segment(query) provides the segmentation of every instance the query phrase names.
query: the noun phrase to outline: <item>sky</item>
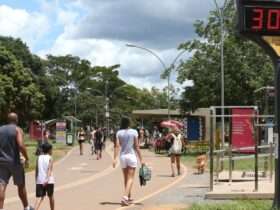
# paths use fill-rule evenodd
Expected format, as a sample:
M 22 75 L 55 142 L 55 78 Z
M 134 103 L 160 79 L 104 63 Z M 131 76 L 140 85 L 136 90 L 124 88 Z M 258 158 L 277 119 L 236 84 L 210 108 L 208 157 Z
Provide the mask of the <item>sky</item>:
M 206 19 L 210 10 L 214 8 L 213 0 L 0 0 L 0 35 L 9 36 L 20 38 L 29 46 L 32 52 L 44 58 L 47 54 L 58 55 L 62 55 L 71 54 L 91 61 L 92 65 L 112 66 L 110 65 L 120 64 L 120 76 L 123 80 L 140 88 L 150 88 L 154 86 L 161 89 L 167 85 L 167 80 L 160 79 L 160 75 L 163 71 L 163 67 L 159 60 L 146 51 L 136 48 L 127 47 L 126 44 L 131 44 L 147 48 L 151 50 L 157 54 L 168 67 L 180 51 L 176 50 L 179 44 L 192 39 L 196 37 L 193 26 L 194 21 L 198 19 Z M 176 75 L 173 71 L 172 76 L 172 84 L 178 88 L 180 84 L 176 84 Z M 188 59 L 190 53 L 185 53 L 180 59 Z M 187 81 L 184 85 L 191 85 L 192 81 Z

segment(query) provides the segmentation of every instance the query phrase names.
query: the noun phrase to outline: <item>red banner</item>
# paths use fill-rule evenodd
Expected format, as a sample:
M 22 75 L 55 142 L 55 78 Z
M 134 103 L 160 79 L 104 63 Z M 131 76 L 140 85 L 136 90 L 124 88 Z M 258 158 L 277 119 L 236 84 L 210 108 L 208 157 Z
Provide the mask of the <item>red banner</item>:
M 237 115 L 232 117 L 232 125 L 231 129 L 232 129 L 231 135 L 232 145 L 233 149 L 240 149 L 239 152 L 244 153 L 254 153 L 256 149 L 250 149 L 242 150 L 239 148 L 250 147 L 254 147 L 255 145 L 254 135 L 253 128 L 253 121 L 254 117 L 253 116 L 255 113 L 254 109 L 234 108 L 236 109 L 232 109 L 232 115 Z
M 42 139 L 42 126 L 40 122 L 38 121 L 33 121 L 30 123 L 29 134 L 31 139 L 40 140 Z

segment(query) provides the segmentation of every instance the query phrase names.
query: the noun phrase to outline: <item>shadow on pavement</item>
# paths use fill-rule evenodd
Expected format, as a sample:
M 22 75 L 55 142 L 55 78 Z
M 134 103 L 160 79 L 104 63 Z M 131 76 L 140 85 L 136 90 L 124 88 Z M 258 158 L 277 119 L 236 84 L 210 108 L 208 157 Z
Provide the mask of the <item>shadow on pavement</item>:
M 99 204 L 104 205 L 116 205 L 121 206 L 123 205 L 119 202 L 102 202 Z M 141 206 L 144 204 L 140 203 L 132 203 L 131 205 Z

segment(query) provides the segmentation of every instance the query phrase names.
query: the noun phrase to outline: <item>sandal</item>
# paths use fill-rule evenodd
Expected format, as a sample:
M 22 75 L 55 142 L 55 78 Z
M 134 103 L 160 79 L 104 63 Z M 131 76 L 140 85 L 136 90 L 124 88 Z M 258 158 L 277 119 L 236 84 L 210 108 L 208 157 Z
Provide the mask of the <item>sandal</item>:
M 129 206 L 130 205 L 128 197 L 124 196 L 123 196 L 121 201 L 121 205 L 124 206 Z

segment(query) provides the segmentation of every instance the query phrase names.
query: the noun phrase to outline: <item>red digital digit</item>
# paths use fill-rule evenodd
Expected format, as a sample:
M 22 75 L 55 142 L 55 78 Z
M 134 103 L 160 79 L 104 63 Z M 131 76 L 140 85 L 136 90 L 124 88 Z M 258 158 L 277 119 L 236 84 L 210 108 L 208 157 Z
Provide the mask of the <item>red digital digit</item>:
M 280 11 L 276 9 L 269 9 L 268 12 L 268 16 L 267 29 L 271 30 L 275 30 L 280 28 Z
M 253 21 L 252 25 L 252 29 L 258 30 L 262 30 L 263 28 L 263 24 L 264 10 L 262 9 L 253 9 L 253 17 L 252 21 Z

